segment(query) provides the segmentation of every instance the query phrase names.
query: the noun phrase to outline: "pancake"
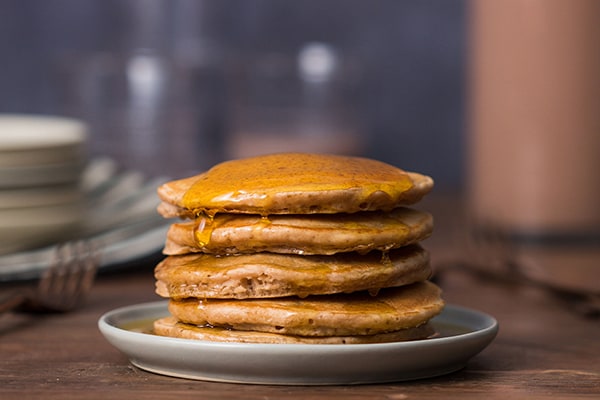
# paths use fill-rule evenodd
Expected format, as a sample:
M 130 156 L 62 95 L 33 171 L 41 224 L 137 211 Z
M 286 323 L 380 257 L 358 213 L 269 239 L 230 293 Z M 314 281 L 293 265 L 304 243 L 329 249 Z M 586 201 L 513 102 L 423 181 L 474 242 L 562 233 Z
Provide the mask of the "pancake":
M 199 175 L 167 182 L 157 189 L 161 202 L 157 210 L 163 217 L 188 219 L 171 224 L 163 251 L 168 256 L 155 267 L 156 293 L 169 299 L 170 316 L 154 321 L 154 333 L 165 336 L 201 340 L 244 343 L 311 343 L 315 344 L 372 343 L 424 339 L 434 334 L 430 320 L 442 311 L 444 305 L 439 287 L 428 281 L 432 273 L 428 253 L 418 244 L 432 234 L 432 215 L 407 207 L 421 200 L 433 187 L 433 180 L 426 175 L 406 171 L 382 162 L 365 158 L 322 154 L 280 153 L 224 162 Z
M 433 180 L 427 176 L 403 170 L 382 162 L 365 158 L 333 155 L 294 153 L 280 153 L 224 162 L 197 176 L 168 182 L 158 187 L 158 194 L 162 201 L 158 209 L 163 216 L 193 218 L 203 214 L 213 216 L 217 213 L 245 213 L 262 215 L 285 214 L 351 213 L 360 211 L 391 210 L 400 206 L 412 204 L 418 201 L 433 188 Z
M 386 253 L 374 252 L 363 255 L 352 253 L 323 256 L 315 255 L 309 256 L 261 253 L 222 257 L 201 253 L 167 257 L 155 267 L 156 291 L 160 296 L 180 299 L 188 297 L 205 298 L 231 298 L 236 299 L 277 297 L 294 295 L 303 297 L 315 294 L 326 294 L 350 292 L 409 284 L 430 278 L 431 272 L 428 253 L 418 245 L 411 245 Z
M 167 240 L 163 252 L 168 255 L 173 255 L 200 252 L 224 255 L 228 254 L 249 253 L 266 251 L 280 253 L 303 254 L 331 254 L 356 251 L 363 253 L 373 250 L 385 251 L 419 242 L 430 236 L 433 225 L 433 218 L 428 213 L 407 208 L 398 208 L 388 213 L 382 212 L 362 212 L 351 214 L 273 215 L 266 218 L 258 215 L 218 214 L 214 218 L 202 217 L 195 221 L 172 224 L 167 234 Z
M 410 328 L 388 333 L 371 335 L 343 336 L 315 337 L 298 336 L 254 331 L 242 331 L 182 323 L 172 316 L 159 319 L 154 322 L 154 333 L 159 335 L 187 339 L 210 341 L 242 343 L 294 344 L 353 344 L 394 342 L 425 339 L 435 335 L 435 331 L 431 324 L 427 323 L 415 328 Z
M 227 300 L 201 299 L 169 300 L 169 312 L 181 322 L 195 325 L 208 325 L 222 328 L 246 331 L 253 331 L 312 337 L 371 335 L 387 333 L 420 326 L 442 311 L 443 305 L 440 289 L 433 283 L 426 281 L 397 288 L 382 289 L 376 297 L 366 292 L 361 292 L 323 296 L 312 296 L 302 299 L 295 297 L 268 299 Z

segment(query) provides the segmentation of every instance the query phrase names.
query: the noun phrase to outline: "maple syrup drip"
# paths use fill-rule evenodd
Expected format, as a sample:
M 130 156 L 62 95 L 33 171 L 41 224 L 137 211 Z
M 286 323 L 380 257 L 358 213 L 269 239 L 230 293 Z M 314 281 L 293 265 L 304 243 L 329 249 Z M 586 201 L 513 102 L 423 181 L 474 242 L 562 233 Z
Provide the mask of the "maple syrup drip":
M 215 223 L 214 222 L 214 214 L 210 215 L 206 213 L 201 213 L 196 219 L 196 224 L 194 230 L 194 238 L 196 243 L 198 247 L 203 247 L 207 246 L 210 242 Z
M 390 267 L 394 265 L 393 264 L 389 255 L 389 251 L 382 251 L 381 260 L 381 264 L 386 267 Z

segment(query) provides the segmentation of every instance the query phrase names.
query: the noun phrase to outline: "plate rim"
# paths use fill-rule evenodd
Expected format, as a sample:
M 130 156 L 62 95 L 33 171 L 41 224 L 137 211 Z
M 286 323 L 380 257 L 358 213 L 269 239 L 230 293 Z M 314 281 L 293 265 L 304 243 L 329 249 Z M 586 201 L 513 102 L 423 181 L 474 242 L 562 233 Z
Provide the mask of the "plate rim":
M 131 330 L 118 326 L 128 322 L 127 315 L 145 313 L 149 319 L 169 314 L 167 308 L 168 299 L 120 307 L 105 313 L 98 319 L 98 327 L 106 339 L 122 353 L 126 355 L 130 363 L 144 370 L 154 373 L 188 379 L 235 383 L 289 385 L 313 385 L 364 384 L 394 382 L 426 378 L 443 375 L 463 368 L 469 360 L 488 346 L 496 336 L 499 329 L 499 322 L 491 315 L 459 305 L 447 304 L 444 310 L 437 318 L 447 318 L 453 313 L 464 318 L 476 320 L 479 327 L 474 327 L 475 321 L 469 327 L 469 332 L 449 336 L 405 342 L 357 344 L 271 344 L 218 342 L 166 337 Z M 244 354 L 248 356 L 260 355 L 273 358 L 281 358 L 301 356 L 306 358 L 317 357 L 350 358 L 367 354 L 375 356 L 392 352 L 417 351 L 424 349 L 447 349 L 455 345 L 464 345 L 465 343 L 477 348 L 466 355 L 460 361 L 442 362 L 432 367 L 430 371 L 422 370 L 392 378 L 383 376 L 381 378 L 371 377 L 359 378 L 355 376 L 344 376 L 312 380 L 294 376 L 260 377 L 255 376 L 247 377 L 241 376 L 239 371 L 235 371 L 228 375 L 218 374 L 212 375 L 206 372 L 192 372 L 183 368 L 179 370 L 158 365 L 154 355 L 150 356 L 143 354 L 140 358 L 139 353 L 145 347 L 156 346 L 193 352 L 218 352 L 224 356 Z M 126 346 L 135 347 L 134 351 Z M 129 317 L 130 323 L 135 320 Z
M 79 146 L 88 139 L 87 124 L 80 119 L 68 117 L 45 114 L 19 113 L 0 113 L 0 153 L 35 151 L 39 150 L 46 151 L 52 151 L 57 148 L 67 148 Z M 19 135 L 15 137 L 13 130 L 18 130 Z M 11 140 L 3 140 L 7 137 L 11 138 Z
M 163 340 L 187 343 L 192 346 L 198 343 L 215 347 L 264 347 L 271 348 L 275 346 L 279 348 L 286 347 L 299 347 L 305 349 L 312 347 L 317 347 L 321 349 L 328 347 L 338 349 L 342 347 L 338 344 L 309 344 L 301 343 L 279 344 L 246 343 L 222 342 L 168 337 L 133 331 L 128 329 L 122 328 L 108 321 L 112 318 L 115 318 L 123 314 L 134 312 L 139 312 L 142 308 L 146 309 L 159 311 L 159 307 L 164 308 L 164 315 L 167 316 L 168 312 L 167 308 L 168 300 L 158 300 L 154 301 L 136 304 L 119 307 L 105 313 L 99 318 L 98 323 L 104 325 L 108 328 L 133 337 L 139 337 L 137 335 L 150 336 L 159 340 Z M 494 317 L 487 313 L 463 306 L 454 304 L 446 304 L 442 313 L 433 319 L 447 318 L 445 314 L 452 312 L 488 320 L 488 325 L 484 328 L 472 330 L 468 332 L 451 336 L 437 337 L 415 341 L 403 341 L 397 342 L 345 344 L 344 347 L 349 346 L 358 348 L 362 347 L 366 348 L 386 346 L 413 345 L 420 342 L 433 343 L 456 340 L 452 338 L 470 336 L 477 334 L 486 333 L 499 329 L 499 323 Z

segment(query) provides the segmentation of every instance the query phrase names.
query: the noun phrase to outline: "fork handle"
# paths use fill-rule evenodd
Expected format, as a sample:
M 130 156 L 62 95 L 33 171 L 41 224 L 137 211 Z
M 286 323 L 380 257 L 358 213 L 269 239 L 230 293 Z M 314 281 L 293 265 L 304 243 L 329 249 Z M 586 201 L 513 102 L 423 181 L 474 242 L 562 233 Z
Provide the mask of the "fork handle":
M 15 309 L 21 305 L 27 300 L 27 296 L 15 290 L 7 293 L 2 294 L 0 297 L 0 314 L 10 311 Z

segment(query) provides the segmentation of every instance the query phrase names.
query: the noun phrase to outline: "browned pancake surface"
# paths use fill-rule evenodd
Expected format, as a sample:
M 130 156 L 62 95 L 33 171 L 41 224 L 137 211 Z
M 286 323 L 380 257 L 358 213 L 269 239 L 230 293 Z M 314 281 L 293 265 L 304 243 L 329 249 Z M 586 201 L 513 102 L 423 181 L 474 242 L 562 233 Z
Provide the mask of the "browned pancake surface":
M 353 344 L 394 342 L 424 339 L 436 334 L 434 328 L 428 323 L 415 328 L 410 328 L 383 334 L 351 336 L 312 337 L 288 335 L 264 332 L 250 331 L 240 331 L 213 327 L 199 326 L 183 323 L 171 316 L 154 321 L 154 332 L 159 335 L 187 339 L 224 342 L 247 343 L 290 344 Z
M 302 296 L 347 292 L 403 285 L 427 279 L 431 276 L 428 252 L 416 244 L 391 251 L 387 254 L 372 252 L 365 255 L 354 253 L 346 253 L 329 256 L 307 256 L 266 253 L 246 254 L 235 256 L 218 256 L 200 253 L 166 257 L 155 269 L 157 293 L 163 297 L 182 298 L 190 297 L 205 298 L 261 298 L 297 295 Z
M 197 176 L 168 182 L 158 188 L 158 193 L 163 202 L 158 211 L 166 217 L 178 216 L 194 218 L 204 212 L 211 216 L 219 212 L 265 214 L 353 213 L 360 211 L 388 210 L 419 201 L 433 186 L 433 179 L 417 173 L 408 172 L 385 163 L 365 158 L 332 155 L 297 153 L 280 153 L 224 162 Z
M 173 300 L 169 301 L 169 312 L 180 321 L 194 325 L 207 325 L 246 331 L 254 331 L 304 336 L 348 336 L 381 334 L 419 326 L 425 323 L 440 312 L 444 305 L 440 295 L 442 291 L 432 282 L 421 282 L 397 288 L 382 289 L 376 297 L 364 292 L 322 296 L 311 296 L 304 299 L 293 297 L 269 299 L 227 300 L 201 299 Z
M 299 254 L 331 254 L 343 252 L 380 250 L 384 251 L 422 241 L 432 233 L 433 219 L 427 212 L 401 207 L 389 212 L 362 212 L 350 214 L 273 215 L 266 217 L 257 215 L 219 214 L 212 218 L 203 216 L 194 221 L 172 224 L 168 232 L 164 253 L 170 255 L 198 252 L 221 254 L 253 253 L 262 251 Z

